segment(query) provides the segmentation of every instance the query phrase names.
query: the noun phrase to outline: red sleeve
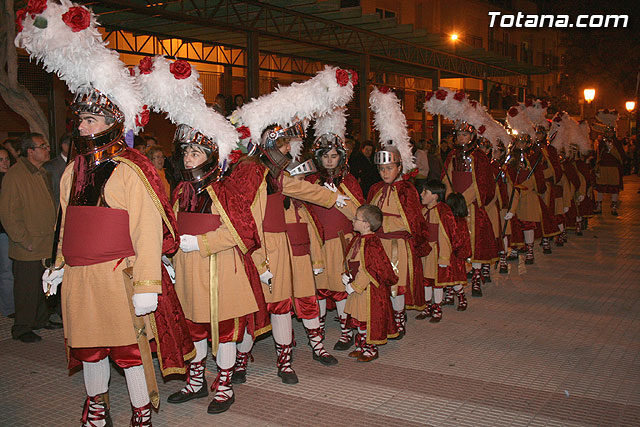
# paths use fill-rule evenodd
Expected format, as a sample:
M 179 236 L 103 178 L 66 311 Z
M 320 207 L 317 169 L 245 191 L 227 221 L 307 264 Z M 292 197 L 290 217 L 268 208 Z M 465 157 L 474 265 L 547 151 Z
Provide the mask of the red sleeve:
M 395 274 L 391 265 L 391 263 L 384 250 L 379 238 L 375 236 L 365 238 L 364 251 L 365 267 L 368 274 L 376 280 L 381 285 L 391 286 L 397 283 L 399 279 Z
M 427 256 L 432 249 L 428 243 L 428 227 L 425 219 L 422 213 L 422 206 L 420 202 L 420 197 L 414 185 L 410 181 L 403 180 L 394 184 L 398 193 L 400 203 L 409 224 L 410 230 L 408 230 L 414 239 L 417 257 Z
M 485 153 L 478 149 L 473 151 L 472 156 L 474 159 L 474 174 L 479 192 L 482 205 L 487 205 L 495 196 L 495 177 L 493 172 L 493 168 L 490 163 L 489 159 Z
M 375 195 L 382 187 L 382 186 L 386 184 L 382 181 L 379 181 L 371 186 L 367 197 L 367 203 L 371 203 L 371 201 Z
M 542 194 L 546 192 L 546 181 L 544 175 L 544 155 L 541 151 L 537 151 L 528 155 L 528 159 L 531 167 L 535 165 L 534 176 L 536 183 L 537 190 L 538 194 Z
M 556 148 L 551 145 L 547 145 L 546 147 L 549 160 L 554 170 L 556 178 L 556 182 L 560 182 L 558 181 L 562 178 L 563 171 L 558 153 Z
M 343 182 L 350 192 L 356 198 L 360 205 L 364 204 L 365 200 L 360 185 L 353 175 L 348 174 L 343 178 Z
M 467 223 L 466 218 L 454 217 L 456 224 L 456 239 L 453 243 L 453 249 L 454 253 L 458 258 L 463 259 L 469 258 L 472 254 L 471 247 L 470 235 Z

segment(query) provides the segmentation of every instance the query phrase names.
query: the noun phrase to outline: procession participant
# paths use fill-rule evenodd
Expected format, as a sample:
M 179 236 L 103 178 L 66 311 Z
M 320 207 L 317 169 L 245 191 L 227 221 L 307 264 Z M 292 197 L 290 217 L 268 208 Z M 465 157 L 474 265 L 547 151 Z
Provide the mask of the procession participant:
M 507 123 L 514 133 L 514 146 L 512 158 L 507 167 L 508 176 L 517 190 L 514 194 L 513 204 L 507 215 L 516 216 L 520 222 L 523 231 L 526 251 L 525 264 L 533 264 L 535 260 L 533 251 L 534 241 L 537 236 L 550 238 L 560 233 L 552 213 L 545 203 L 542 197 L 547 190 L 547 186 L 543 170 L 545 163 L 544 155 L 531 140 L 535 137 L 535 129 L 524 113 L 524 106 L 510 107 L 507 113 Z
M 460 264 L 453 249 L 456 241 L 465 237 L 457 235 L 456 221 L 450 207 L 445 203 L 446 187 L 441 181 L 436 180 L 420 181 L 417 187 L 423 206 L 423 211 L 429 231 L 429 242 L 431 250 L 428 256 L 422 258 L 423 272 L 426 281 L 425 294 L 427 306 L 415 319 L 424 319 L 430 317 L 430 323 L 440 322 L 442 318 L 442 304 L 445 287 L 451 286 L 458 297 L 459 301 L 458 311 L 464 311 L 468 307 L 463 287 L 468 284 L 466 275 L 459 275 L 456 281 L 455 273 Z
M 563 246 L 567 239 L 567 237 L 564 227 L 564 214 L 568 208 L 568 201 L 566 204 L 563 198 L 564 188 L 568 186 L 567 179 L 564 175 L 558 150 L 552 143 L 548 137 L 550 125 L 550 121 L 546 119 L 546 115 L 548 104 L 545 100 L 535 100 L 527 99 L 522 105 L 524 105 L 524 111 L 536 130 L 534 139 L 534 143 L 544 156 L 543 161 L 544 164 L 543 169 L 545 179 L 547 183 L 547 191 L 545 191 L 543 199 L 551 214 L 554 215 L 554 220 L 559 230 L 559 234 L 556 235 L 556 246 Z M 552 254 L 550 237 L 542 237 L 543 253 Z
M 237 147 L 238 136 L 234 126 L 214 110 L 207 106 L 201 90 L 198 73 L 188 62 L 180 60 L 173 62 L 159 56 L 154 58 L 144 57 L 134 71 L 142 90 L 144 102 L 158 113 L 165 113 L 177 127 L 174 138 L 175 150 L 183 158 L 179 165 L 182 178 L 174 193 L 174 209 L 177 215 L 180 238 L 180 249 L 174 257 L 176 276 L 176 290 L 185 313 L 197 355 L 190 361 L 186 386 L 169 396 L 168 403 L 183 403 L 193 399 L 209 396 L 205 374 L 208 340 L 212 342 L 212 352 L 216 360 L 218 374 L 211 388 L 215 393 L 207 411 L 212 414 L 224 412 L 235 402 L 235 396 L 231 383 L 236 354 L 236 342 L 241 340 L 247 326 L 253 332 L 254 313 L 265 307 L 260 286 L 252 288 L 251 273 L 244 264 L 252 262 L 248 253 L 260 245 L 255 221 L 250 213 L 249 201 L 242 198 L 243 194 L 230 192 L 221 181 L 227 167 L 239 153 L 231 151 Z
M 177 251 L 176 222 L 155 169 L 146 157 L 127 147 L 123 137 L 125 128 L 136 132 L 145 124 L 148 111 L 144 110 L 138 88 L 116 53 L 105 47 L 91 12 L 84 7 L 65 2 L 61 4 L 47 2 L 23 16 L 16 44 L 24 48 L 50 71 L 55 71 L 75 95 L 72 109 L 78 117 L 78 125 L 72 139 L 78 155 L 63 173 L 60 186 L 62 216 L 59 248 L 55 263 L 43 276 L 43 290 L 54 295 L 64 276 L 61 299 L 65 341 L 70 369 L 82 364 L 87 395 L 82 421 L 85 426 L 112 425 L 107 394 L 110 375 L 109 356 L 124 372 L 132 408 L 131 426 L 151 426 L 151 406 L 158 406 L 159 400 L 148 337 L 152 330 L 162 375 L 185 372 L 184 360 L 194 353 L 186 323 L 167 270 L 162 266 L 161 255 Z
M 614 217 L 618 215 L 618 198 L 619 192 L 623 190 L 623 164 L 626 157 L 621 142 L 616 136 L 616 123 L 618 119 L 618 114 L 616 110 L 599 110 L 595 117 L 602 123 L 594 125 L 595 130 L 602 132 L 602 138 L 597 139 L 595 148 L 596 156 L 596 183 L 595 187 L 596 195 L 596 207 L 593 213 L 602 213 L 602 203 L 604 194 L 611 194 L 611 213 Z
M 586 160 L 593 151 L 589 135 L 590 131 L 589 123 L 586 120 L 579 123 L 579 130 L 577 140 L 578 151 L 576 153 L 574 161 L 576 169 L 581 181 L 584 180 L 585 184 L 584 200 L 577 205 L 576 230 L 576 235 L 581 236 L 587 228 L 587 224 L 588 218 L 592 217 L 595 207 L 595 203 L 593 195 L 593 190 L 595 182 L 595 177 L 592 169 L 586 161 Z
M 447 188 L 447 194 L 455 191 L 461 193 L 466 198 L 470 217 L 469 223 L 471 232 L 472 252 L 471 260 L 472 264 L 472 296 L 481 297 L 483 279 L 489 275 L 490 264 L 498 260 L 498 249 L 492 223 L 487 212 L 496 212 L 492 206 L 496 200 L 496 185 L 488 157 L 477 147 L 477 133 L 483 122 L 484 110 L 476 101 L 470 101 L 464 92 L 441 88 L 435 92 L 429 92 L 426 97 L 425 109 L 432 114 L 438 114 L 455 121 L 455 146 L 446 159 L 442 179 Z
M 344 208 L 332 207 L 328 209 L 315 205 L 308 205 L 318 221 L 317 227 L 323 230 L 324 243 L 322 247 L 325 263 L 324 269 L 316 275 L 315 280 L 320 310 L 320 323 L 324 332 L 327 309 L 327 299 L 332 299 L 336 306 L 341 329 L 341 336 L 334 346 L 334 350 L 348 350 L 353 344 L 352 329 L 347 326 L 347 316 L 344 310 L 347 297 L 341 277 L 344 272 L 344 253 L 347 241 L 353 237 L 352 222 L 356 209 L 365 202 L 358 182 L 348 171 L 346 148 L 344 144 L 344 134 L 346 126 L 345 107 L 339 107 L 328 114 L 317 118 L 314 125 L 316 138 L 312 146 L 312 159 L 318 172 L 306 177 L 307 181 L 323 186 L 327 185 L 336 186 L 339 192 L 348 196 L 350 200 Z
M 456 258 L 450 258 L 451 262 L 452 276 L 453 281 L 461 283 L 466 287 L 467 280 L 466 259 L 470 258 L 471 254 L 471 241 L 467 218 L 469 214 L 464 196 L 460 193 L 450 193 L 446 199 L 446 203 L 450 208 L 455 220 L 456 228 L 455 232 L 456 238 L 453 242 L 452 251 Z M 459 294 L 459 299 L 458 310 L 463 311 L 467 308 L 466 299 L 461 298 Z M 450 305 L 454 305 L 453 288 L 449 286 L 446 288 L 449 292 L 451 300 Z
M 379 237 L 374 232 L 381 227 L 383 220 L 382 211 L 376 206 L 364 204 L 357 208 L 352 221 L 355 234 L 348 247 L 345 260 L 350 269 L 342 275 L 342 281 L 349 296 L 345 308 L 350 326 L 357 328 L 358 332 L 356 336 L 356 349 L 348 354 L 361 362 L 369 362 L 379 357 L 378 346 L 386 344 L 388 339 L 392 339 L 398 336 L 397 326 L 392 313 L 390 298 L 390 287 L 396 283 L 398 279 L 386 254 Z
M 284 202 L 285 196 L 330 208 L 334 205 L 345 206 L 348 197 L 328 189 L 289 177 L 284 171 L 290 162 L 291 138 L 304 138 L 304 126 L 301 120 L 325 114 L 352 96 L 356 73 L 327 66 L 309 81 L 279 88 L 272 93 L 253 100 L 232 113 L 231 119 L 252 155 L 247 161 L 241 161 L 229 178 L 229 183 L 246 194 L 259 211 L 256 220 L 262 244 L 260 250 L 253 253 L 253 259 L 259 273 L 263 292 L 271 318 L 272 330 L 278 356 L 278 374 L 284 383 L 294 384 L 299 381 L 291 365 L 292 327 L 291 312 L 292 308 L 293 284 L 291 261 L 293 255 L 286 229 Z M 245 338 L 238 348 L 235 372 L 245 379 L 248 356 L 253 341 L 246 333 Z M 233 177 L 238 168 L 261 177 L 260 186 L 249 186 Z
M 377 166 L 383 181 L 375 184 L 371 187 L 367 199 L 368 203 L 379 207 L 383 213 L 383 223 L 381 228 L 376 232 L 394 268 L 394 272 L 399 278 L 397 286 L 392 287 L 391 298 L 398 335 L 397 339 L 401 339 L 406 333 L 406 309 L 422 310 L 426 307 L 421 257 L 426 256 L 430 250 L 427 239 L 427 227 L 421 212 L 421 205 L 418 193 L 414 186 L 408 179 L 408 174 L 415 166 L 410 146 L 405 117 L 401 110 L 399 101 L 395 94 L 386 87 L 374 87 L 369 97 L 370 107 L 374 114 L 374 125 L 379 134 L 381 149 L 374 155 L 374 162 Z

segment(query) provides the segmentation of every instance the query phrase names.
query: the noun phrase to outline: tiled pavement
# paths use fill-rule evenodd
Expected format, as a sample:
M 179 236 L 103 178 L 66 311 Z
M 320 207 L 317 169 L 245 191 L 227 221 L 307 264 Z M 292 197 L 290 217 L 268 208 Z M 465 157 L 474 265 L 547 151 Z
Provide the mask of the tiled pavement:
M 236 402 L 226 414 L 206 415 L 207 398 L 176 406 L 163 403 L 167 395 L 183 386 L 179 379 L 159 384 L 163 402 L 153 420 L 156 426 L 242 425 L 437 425 L 519 425 L 640 425 L 640 227 L 636 224 L 640 219 L 640 178 L 627 177 L 619 218 L 610 217 L 606 200 L 605 214 L 591 221 L 583 238 L 570 233 L 568 245 L 544 256 L 537 247 L 535 266 L 513 263 L 508 277 L 493 273 L 494 282 L 485 286 L 483 299 L 471 298 L 468 311 L 461 313 L 447 306 L 442 323 L 436 325 L 414 320 L 415 313 L 410 313 L 406 338 L 381 347 L 379 360 L 363 365 L 338 352 L 339 365 L 327 368 L 312 360 L 300 322 L 295 322 L 295 332 L 300 342 L 295 352 L 294 366 L 301 380 L 298 385 L 283 385 L 276 375 L 273 341 L 270 337 L 256 344 L 247 383 L 236 387 Z M 0 426 L 77 426 L 84 397 L 82 374 L 67 375 L 61 331 L 44 331 L 41 343 L 23 344 L 10 339 L 10 319 L 0 319 Z M 111 390 L 112 412 L 116 426 L 127 426 L 130 413 L 124 377 L 112 367 Z M 338 337 L 339 327 L 336 321 L 329 321 L 327 342 L 331 347 Z

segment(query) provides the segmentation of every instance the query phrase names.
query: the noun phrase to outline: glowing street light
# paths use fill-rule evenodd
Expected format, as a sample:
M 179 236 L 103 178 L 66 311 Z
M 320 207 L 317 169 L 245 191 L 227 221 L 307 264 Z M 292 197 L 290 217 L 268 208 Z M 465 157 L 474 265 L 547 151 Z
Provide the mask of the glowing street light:
M 636 105 L 635 101 L 627 101 L 625 104 L 625 106 L 626 110 L 630 113 L 634 110 Z
M 589 89 L 584 89 L 584 98 L 587 103 L 591 103 L 595 98 L 595 89 Z
M 455 42 L 456 41 L 458 40 L 459 36 L 458 34 L 454 33 L 455 34 L 451 34 L 450 39 L 451 37 L 451 40 Z

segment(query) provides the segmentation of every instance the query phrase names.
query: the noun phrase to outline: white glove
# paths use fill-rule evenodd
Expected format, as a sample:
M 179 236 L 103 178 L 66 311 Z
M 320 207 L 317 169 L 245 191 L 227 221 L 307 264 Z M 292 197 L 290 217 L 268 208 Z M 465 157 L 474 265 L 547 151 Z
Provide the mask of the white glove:
M 197 241 L 197 236 L 184 234 L 180 236 L 180 249 L 185 253 L 199 250 L 198 239 Z
M 564 207 L 563 209 L 563 213 L 567 213 L 569 211 L 569 207 Z
M 351 276 L 349 274 L 343 273 L 341 277 L 342 277 L 342 281 L 345 286 L 347 286 L 352 280 Z
M 42 276 L 42 280 L 43 292 L 48 296 L 57 294 L 57 289 L 60 284 L 63 280 L 64 268 L 57 270 L 52 270 L 46 269 Z
M 341 208 L 346 206 L 346 201 L 350 200 L 349 197 L 345 196 L 346 195 L 339 194 L 337 197 L 336 201 L 335 203 L 337 207 Z
M 444 268 L 448 267 L 448 265 L 438 264 L 439 267 Z
M 583 201 L 584 201 L 585 197 L 584 195 L 579 195 L 577 199 L 577 200 L 579 203 Z
M 515 215 L 511 212 L 507 212 L 504 217 L 504 219 L 508 221 L 509 220 L 511 220 L 514 216 Z
M 265 284 L 268 284 L 269 280 L 273 278 L 273 274 L 268 270 L 265 271 L 265 272 L 260 275 L 260 281 Z
M 337 192 L 337 187 L 332 183 L 326 183 L 325 182 L 324 187 L 333 192 Z
M 348 282 L 345 286 L 345 289 L 348 295 L 352 294 L 354 291 L 354 290 L 350 284 Z
M 132 295 L 132 300 L 134 307 L 136 316 L 142 316 L 152 312 L 157 309 L 158 299 L 158 293 L 140 293 Z
M 176 275 L 175 274 L 175 270 L 170 260 L 167 256 L 163 255 L 161 259 L 164 266 L 173 284 L 174 283 L 175 285 L 175 279 Z
M 316 276 L 322 273 L 325 270 L 322 268 L 314 268 L 313 270 L 313 274 Z

